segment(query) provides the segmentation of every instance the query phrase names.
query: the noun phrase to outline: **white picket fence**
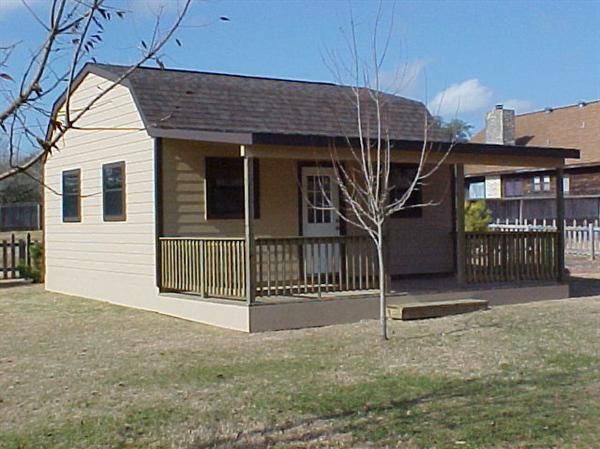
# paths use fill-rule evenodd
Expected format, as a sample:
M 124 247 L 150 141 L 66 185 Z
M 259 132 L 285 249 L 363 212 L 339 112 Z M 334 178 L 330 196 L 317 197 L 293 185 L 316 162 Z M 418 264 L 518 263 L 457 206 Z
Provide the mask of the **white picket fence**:
M 600 250 L 597 245 L 600 241 L 600 224 L 598 220 L 591 222 L 587 221 L 565 220 L 565 253 L 575 255 L 591 257 L 594 261 Z M 528 220 L 526 219 L 521 221 L 517 219 L 512 221 L 508 220 L 498 220 L 488 226 L 491 230 L 506 231 L 549 231 L 556 230 L 556 220 Z

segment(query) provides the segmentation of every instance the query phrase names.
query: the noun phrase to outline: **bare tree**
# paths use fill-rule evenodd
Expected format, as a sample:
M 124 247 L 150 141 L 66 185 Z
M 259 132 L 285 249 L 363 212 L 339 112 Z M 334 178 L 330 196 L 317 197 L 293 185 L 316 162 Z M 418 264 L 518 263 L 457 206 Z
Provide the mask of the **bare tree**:
M 403 210 L 438 205 L 440 200 L 414 203 L 411 199 L 417 190 L 421 189 L 446 160 L 452 148 L 452 142 L 442 144 L 431 139 L 432 135 L 441 136 L 436 131 L 435 122 L 425 109 L 423 116 L 423 133 L 413 172 L 402 180 L 395 178 L 392 168 L 395 153 L 402 149 L 394 147 L 394 140 L 390 137 L 392 127 L 402 127 L 403 123 L 392 123 L 386 115 L 385 103 L 389 96 L 380 90 L 380 74 L 390 41 L 391 31 L 387 34 L 381 52 L 377 41 L 379 22 L 382 12 L 380 8 L 374 30 L 371 45 L 371 57 L 365 61 L 359 56 L 356 28 L 352 18 L 351 23 L 351 34 L 348 40 L 352 63 L 348 65 L 335 60 L 330 66 L 335 68 L 336 76 L 341 80 L 340 71 L 352 76 L 352 100 L 356 113 L 356 137 L 348 137 L 344 148 L 331 147 L 331 163 L 336 181 L 339 186 L 343 206 L 337 205 L 328 197 L 329 191 L 321 186 L 321 191 L 326 203 L 325 209 L 332 210 L 344 221 L 367 233 L 376 248 L 378 264 L 378 284 L 380 304 L 380 325 L 381 337 L 387 340 L 386 298 L 387 294 L 386 251 L 387 226 L 389 218 Z
M 23 7 L 28 10 L 32 18 L 44 31 L 44 36 L 37 48 L 31 50 L 30 59 L 25 68 L 17 75 L 11 67 L 11 58 L 22 43 L 17 42 L 0 48 L 0 87 L 5 96 L 0 101 L 0 155 L 8 160 L 8 169 L 0 171 L 0 181 L 20 173 L 34 177 L 28 170 L 58 148 L 57 144 L 66 131 L 73 128 L 86 112 L 144 63 L 153 61 L 163 68 L 163 50 L 181 24 L 191 4 L 191 0 L 182 0 L 176 13 L 168 25 L 164 24 L 164 10 L 157 11 L 154 23 L 147 38 L 141 39 L 138 45 L 139 56 L 120 77 L 99 89 L 96 95 L 75 110 L 70 105 L 76 76 L 86 63 L 95 61 L 94 53 L 107 34 L 112 32 L 115 23 L 133 13 L 120 7 L 120 2 L 107 0 L 49 0 L 45 2 L 46 16 L 41 16 L 38 11 L 22 0 Z M 63 112 L 60 119 L 52 116 L 54 102 L 64 90 Z

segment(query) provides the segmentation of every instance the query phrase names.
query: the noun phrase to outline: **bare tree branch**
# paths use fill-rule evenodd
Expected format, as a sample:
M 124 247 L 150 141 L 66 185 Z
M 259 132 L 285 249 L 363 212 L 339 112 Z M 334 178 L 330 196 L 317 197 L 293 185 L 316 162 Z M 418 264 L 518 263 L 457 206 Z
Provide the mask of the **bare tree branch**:
M 403 125 L 392 121 L 385 101 L 389 99 L 381 90 L 380 75 L 391 41 L 391 24 L 381 44 L 378 37 L 383 12 L 380 5 L 376 18 L 374 29 L 370 44 L 371 54 L 366 63 L 360 56 L 356 26 L 351 11 L 349 35 L 345 38 L 349 48 L 351 65 L 336 60 L 330 61 L 328 67 L 333 68 L 338 76 L 352 67 L 351 71 L 353 102 L 356 119 L 356 138 L 346 137 L 346 148 L 330 147 L 330 157 L 334 177 L 344 203 L 344 209 L 333 201 L 331 190 L 321 187 L 321 196 L 326 197 L 325 204 L 310 205 L 311 207 L 333 211 L 340 219 L 365 232 L 372 240 L 377 251 L 379 270 L 381 336 L 387 340 L 386 307 L 386 267 L 385 254 L 387 225 L 390 217 L 403 210 L 435 206 L 442 200 L 414 201 L 414 194 L 423 188 L 427 180 L 445 164 L 453 146 L 452 142 L 442 154 L 429 137 L 434 124 L 428 112 L 424 110 L 422 143 L 408 181 L 405 185 L 398 185 L 392 170 L 395 150 L 390 133 L 391 127 Z
M 107 0 L 53 0 L 49 3 L 47 24 L 27 3 L 23 3 L 37 22 L 42 22 L 46 35 L 40 47 L 32 53 L 30 62 L 20 77 L 20 83 L 14 96 L 8 100 L 6 106 L 0 108 L 0 143 L 3 132 L 6 142 L 6 148 L 0 147 L 0 154 L 6 153 L 10 162 L 9 169 L 0 174 L 0 181 L 30 169 L 49 155 L 66 132 L 71 129 L 80 129 L 77 124 L 84 114 L 146 62 L 153 60 L 162 66 L 161 52 L 180 26 L 189 9 L 192 0 L 186 0 L 170 25 L 161 33 L 163 17 L 158 14 L 150 36 L 149 45 L 142 41 L 142 55 L 118 77 L 105 86 L 93 97 L 74 111 L 71 106 L 75 80 L 84 63 L 92 57 L 93 50 L 102 40 L 102 35 L 109 24 L 113 15 L 122 18 L 127 12 L 109 5 Z M 60 86 L 65 86 L 65 95 L 62 110 L 65 117 L 61 120 L 52 114 L 57 112 L 47 106 L 47 101 Z M 40 149 L 25 161 L 15 155 L 20 154 L 21 135 Z M 0 48 L 0 66 L 6 65 L 16 44 Z M 10 82 L 16 77 L 0 71 L 0 81 Z M 47 132 L 39 127 L 39 116 L 50 123 Z M 36 122 L 35 126 L 28 124 L 32 120 Z

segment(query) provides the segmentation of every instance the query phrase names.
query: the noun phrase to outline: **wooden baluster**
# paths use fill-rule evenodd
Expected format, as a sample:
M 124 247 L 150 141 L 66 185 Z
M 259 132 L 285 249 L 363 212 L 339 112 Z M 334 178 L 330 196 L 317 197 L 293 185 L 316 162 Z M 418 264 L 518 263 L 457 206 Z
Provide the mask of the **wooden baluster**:
M 161 289 L 167 288 L 166 270 L 169 269 L 169 265 L 167 264 L 166 253 L 166 248 L 165 241 L 162 239 L 159 240 L 160 248 L 161 261 L 160 284 Z
M 304 252 L 303 248 L 304 243 L 303 239 L 295 239 L 294 248 L 296 276 L 296 284 L 297 294 L 300 295 L 304 292 Z
M 173 269 L 173 265 L 171 265 L 171 261 L 169 255 L 170 247 L 168 239 L 161 242 L 162 248 L 163 259 L 162 263 L 163 281 L 163 287 L 169 289 L 173 288 L 173 284 L 171 280 L 171 270 Z
M 3 278 L 6 279 L 8 278 L 8 243 L 6 240 L 2 240 L 2 262 Z
M 182 258 L 183 262 L 183 286 L 184 290 L 188 292 L 191 290 L 190 279 L 190 269 L 189 246 L 189 242 L 185 240 L 181 240 L 180 243 L 183 256 Z
M 362 237 L 359 242 L 359 251 L 361 263 L 360 280 L 360 290 L 368 289 L 368 265 L 369 267 L 368 255 L 365 250 L 364 240 Z
M 26 242 L 26 263 L 27 267 L 31 267 L 32 263 L 31 262 L 31 256 L 30 252 L 32 240 L 31 239 L 31 234 L 29 233 L 27 233 Z
M 275 238 L 273 241 L 274 269 L 273 272 L 274 294 L 276 297 L 279 293 L 278 289 L 279 287 L 279 274 L 278 276 L 279 269 L 278 246 L 278 242 Z
M 346 291 L 350 290 L 349 281 L 349 262 L 348 251 L 349 239 L 346 237 L 344 237 L 343 242 L 343 258 L 344 282 L 344 290 Z
M 180 261 L 178 257 L 177 256 L 177 244 L 178 244 L 177 240 L 173 240 L 171 244 L 172 248 L 172 257 L 174 262 L 173 279 L 173 284 L 175 289 L 179 290 L 180 288 L 179 279 L 180 265 Z
M 308 261 L 307 266 L 309 266 L 310 290 L 311 294 L 315 292 L 315 281 L 314 258 L 314 247 L 311 239 L 307 239 L 307 253 Z
M 265 240 L 265 247 L 267 251 L 267 256 L 266 254 L 267 262 L 267 296 L 270 297 L 271 295 L 271 291 L 272 269 L 272 244 L 271 240 L 267 240 L 266 242 Z
M 343 245 L 343 239 L 338 237 L 338 243 L 336 243 L 337 252 L 336 253 L 336 260 L 338 267 L 338 291 L 344 291 L 343 284 L 343 278 L 344 274 L 343 267 L 343 258 L 345 257 Z
M 206 296 L 206 287 L 205 283 L 206 277 L 206 271 L 205 256 L 206 258 L 205 241 L 200 239 L 198 242 L 198 258 L 199 268 L 198 266 L 199 274 L 199 288 L 198 290 L 202 298 Z

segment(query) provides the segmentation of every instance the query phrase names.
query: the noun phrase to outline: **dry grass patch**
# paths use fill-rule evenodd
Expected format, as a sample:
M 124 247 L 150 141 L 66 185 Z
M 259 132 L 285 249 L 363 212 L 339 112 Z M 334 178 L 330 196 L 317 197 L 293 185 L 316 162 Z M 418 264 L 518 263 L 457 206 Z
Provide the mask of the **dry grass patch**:
M 144 448 L 340 447 L 467 448 L 600 447 L 597 429 L 600 424 L 600 356 L 598 352 L 600 299 L 588 298 L 495 308 L 486 312 L 419 322 L 392 322 L 392 341 L 381 346 L 375 322 L 296 331 L 246 335 L 154 314 L 46 292 L 36 286 L 0 290 L 0 448 Z

